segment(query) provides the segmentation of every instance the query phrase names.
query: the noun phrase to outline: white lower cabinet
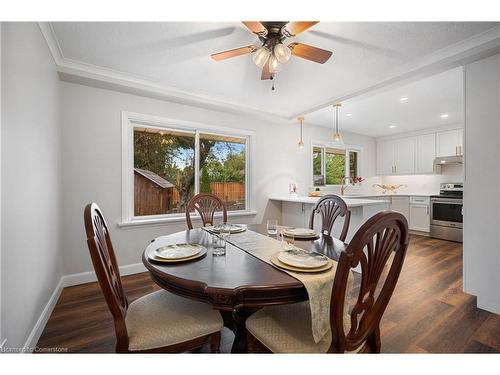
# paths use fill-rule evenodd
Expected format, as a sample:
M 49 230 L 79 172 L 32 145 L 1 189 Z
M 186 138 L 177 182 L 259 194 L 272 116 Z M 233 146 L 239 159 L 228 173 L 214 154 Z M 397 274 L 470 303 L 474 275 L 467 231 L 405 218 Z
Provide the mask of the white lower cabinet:
M 410 198 L 407 196 L 403 197 L 399 197 L 391 196 L 390 199 L 391 199 L 390 210 L 393 211 L 401 213 L 409 222 L 410 220 L 410 203 L 409 205 Z
M 409 229 L 412 230 L 424 232 L 430 232 L 430 206 L 429 197 L 410 197 L 410 212 Z

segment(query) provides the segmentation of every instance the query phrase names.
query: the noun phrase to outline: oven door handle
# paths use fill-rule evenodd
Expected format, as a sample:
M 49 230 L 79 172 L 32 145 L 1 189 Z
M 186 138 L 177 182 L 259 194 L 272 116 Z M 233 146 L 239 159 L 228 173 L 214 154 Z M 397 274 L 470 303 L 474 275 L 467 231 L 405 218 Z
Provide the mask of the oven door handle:
M 459 199 L 445 199 L 435 198 L 431 198 L 431 202 L 433 203 L 437 203 L 452 204 L 461 205 L 463 204 L 463 200 Z

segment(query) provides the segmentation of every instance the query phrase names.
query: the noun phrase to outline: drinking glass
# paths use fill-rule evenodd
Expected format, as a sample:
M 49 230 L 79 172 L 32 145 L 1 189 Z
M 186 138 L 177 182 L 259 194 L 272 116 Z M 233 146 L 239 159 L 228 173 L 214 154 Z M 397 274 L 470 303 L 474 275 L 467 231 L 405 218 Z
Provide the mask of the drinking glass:
M 229 239 L 231 232 L 232 224 L 226 222 L 225 224 L 224 222 L 220 229 L 220 234 L 226 241 Z
M 229 223 L 224 223 L 219 226 L 219 233 L 214 238 L 214 242 L 213 255 L 219 256 L 220 255 L 225 255 L 226 251 L 227 242 L 229 239 L 231 231 L 231 224 Z
M 270 235 L 276 235 L 277 233 L 278 220 L 267 220 L 267 233 Z
M 285 235 L 283 231 L 282 230 L 280 234 L 281 240 L 281 247 L 285 250 L 291 250 L 295 248 L 294 243 L 295 243 L 295 239 L 294 236 L 289 234 Z
M 226 242 L 225 238 L 221 235 L 220 234 L 216 234 L 215 236 L 214 234 L 212 239 L 213 247 L 212 254 L 215 256 L 220 256 L 225 255 L 226 251 Z

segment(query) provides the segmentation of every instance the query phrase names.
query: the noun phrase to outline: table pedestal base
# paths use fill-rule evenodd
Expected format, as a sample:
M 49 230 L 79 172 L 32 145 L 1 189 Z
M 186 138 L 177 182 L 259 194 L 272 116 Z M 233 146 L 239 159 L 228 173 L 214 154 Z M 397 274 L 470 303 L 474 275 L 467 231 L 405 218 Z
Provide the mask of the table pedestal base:
M 259 309 L 257 308 L 239 308 L 241 309 L 236 309 L 231 312 L 225 311 L 220 311 L 224 321 L 224 325 L 228 328 L 232 330 L 235 336 L 231 350 L 231 353 L 247 353 L 247 333 L 245 324 L 248 317 Z

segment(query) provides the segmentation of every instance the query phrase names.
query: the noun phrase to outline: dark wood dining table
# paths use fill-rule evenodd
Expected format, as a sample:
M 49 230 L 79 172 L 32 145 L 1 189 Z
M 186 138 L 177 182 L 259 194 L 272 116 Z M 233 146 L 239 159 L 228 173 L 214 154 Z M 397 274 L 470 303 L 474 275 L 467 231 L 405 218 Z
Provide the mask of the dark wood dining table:
M 168 244 L 183 243 L 198 243 L 208 248 L 207 254 L 201 258 L 186 262 L 168 264 L 151 261 L 144 250 L 142 259 L 154 282 L 164 289 L 181 296 L 210 304 L 222 314 L 224 325 L 236 333 L 231 352 L 240 353 L 246 351 L 246 337 L 245 322 L 247 317 L 260 308 L 271 305 L 292 303 L 308 300 L 306 289 L 299 280 L 250 254 L 230 242 L 237 234 L 230 236 L 226 248 L 226 254 L 222 256 L 213 256 L 211 250 L 212 234 L 201 228 L 197 228 L 168 235 L 162 237 L 162 243 Z M 295 240 L 295 246 L 306 250 L 319 252 L 337 261 L 339 256 L 346 246 L 341 240 L 325 235 L 320 235 L 317 239 Z M 248 229 L 262 234 L 267 235 L 266 224 L 248 225 Z

